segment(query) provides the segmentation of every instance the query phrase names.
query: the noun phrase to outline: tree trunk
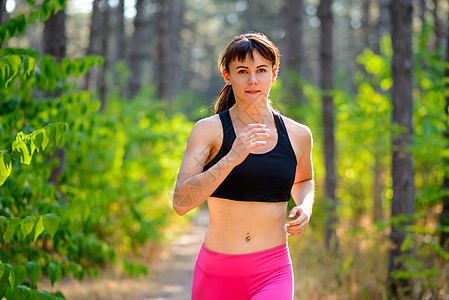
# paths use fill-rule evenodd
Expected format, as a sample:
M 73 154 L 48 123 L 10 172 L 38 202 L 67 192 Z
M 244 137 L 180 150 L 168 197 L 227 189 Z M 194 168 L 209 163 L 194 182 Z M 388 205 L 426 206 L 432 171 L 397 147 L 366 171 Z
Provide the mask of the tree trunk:
M 304 100 L 298 80 L 291 80 L 296 76 L 304 74 L 304 47 L 302 42 L 303 40 L 303 20 L 304 16 L 303 9 L 303 0 L 285 0 L 282 9 L 283 13 L 282 14 L 283 28 L 285 32 L 285 36 L 283 38 L 283 48 L 281 51 L 283 59 L 282 59 L 281 74 L 285 74 L 283 77 L 286 84 L 287 92 L 287 102 L 292 102 L 296 105 L 304 101 Z M 292 73 L 294 74 L 292 79 Z
M 376 153 L 375 155 L 374 174 L 374 187 L 373 191 L 374 205 L 374 214 L 373 218 L 374 222 L 381 221 L 384 219 L 383 216 L 382 193 L 383 187 L 383 183 L 382 176 L 383 168 L 381 163 L 381 159 L 380 155 Z
M 156 61 L 157 77 L 157 94 L 158 98 L 168 100 L 169 98 L 169 89 L 170 83 L 168 75 L 168 61 L 169 41 L 168 37 L 169 25 L 169 2 L 173 0 L 159 0 L 160 5 L 160 9 L 158 14 L 157 31 L 157 57 Z
M 363 5 L 364 16 L 362 18 L 362 24 L 364 39 L 364 46 L 357 53 L 357 55 L 362 51 L 364 47 L 369 47 L 375 54 L 380 54 L 379 39 L 381 36 L 379 30 L 379 20 L 375 23 L 373 19 L 374 15 L 374 11 L 373 7 L 376 2 L 375 0 L 364 0 Z M 388 19 L 388 13 L 387 16 Z
M 119 0 L 119 3 L 116 14 L 116 27 L 115 29 L 116 33 L 115 48 L 116 52 L 115 59 L 112 65 L 114 65 L 118 62 L 125 62 L 126 58 L 126 48 L 127 50 L 125 39 L 125 21 L 124 14 L 125 0 Z M 114 68 L 114 84 L 117 86 L 121 86 L 125 83 L 120 79 L 120 71 Z M 123 88 L 120 88 L 120 96 L 124 96 L 127 91 Z
M 392 43 L 393 49 L 392 73 L 393 81 L 392 91 L 393 113 L 393 125 L 403 127 L 404 131 L 392 133 L 392 143 L 393 147 L 392 160 L 393 198 L 391 208 L 391 217 L 396 220 L 392 223 L 390 238 L 392 244 L 389 260 L 389 290 L 392 295 L 396 296 L 401 293 L 410 294 L 410 280 L 394 278 L 394 272 L 404 270 L 405 266 L 399 259 L 412 254 L 414 249 L 400 249 L 406 237 L 406 226 L 411 224 L 411 220 L 399 221 L 398 216 L 412 216 L 414 212 L 414 171 L 410 152 L 406 149 L 411 145 L 413 130 L 412 120 L 413 108 L 412 90 L 413 86 L 412 26 L 412 5 L 411 0 L 395 0 L 390 2 L 389 8 L 390 14 Z
M 444 229 L 441 233 L 440 241 L 440 245 L 445 247 L 449 247 L 449 195 L 447 194 L 443 196 L 443 209 L 440 216 L 440 224 Z M 449 172 L 447 168 L 449 164 L 449 159 L 446 158 L 444 162 L 445 162 L 444 166 L 445 166 L 444 170 L 446 170 L 444 174 L 444 179 L 442 189 L 447 193 L 449 193 Z M 445 137 L 447 143 L 449 140 L 449 95 L 446 94 L 446 104 L 445 108 L 446 120 L 446 130 Z M 449 62 L 449 38 L 445 41 L 447 42 L 446 49 L 446 61 Z M 446 78 L 449 78 L 449 66 L 445 72 Z M 446 87 L 449 88 L 449 83 L 446 83 Z
M 333 97 L 327 93 L 333 89 L 332 29 L 333 20 L 331 9 L 333 0 L 321 0 L 318 10 L 318 15 L 321 21 L 320 52 L 320 87 L 324 93 L 322 98 L 323 104 L 324 149 L 325 155 L 326 185 L 325 189 L 326 193 L 326 201 L 330 204 L 326 206 L 329 217 L 326 225 L 325 238 L 326 245 L 329 250 L 337 250 L 338 244 L 335 226 L 337 222 L 336 211 L 336 201 L 335 192 L 336 186 L 335 163 L 334 119 Z
M 389 32 L 390 28 L 389 10 L 388 5 L 389 7 L 390 0 L 378 0 L 379 2 L 379 10 L 378 29 L 379 37 L 382 37 L 384 33 Z
M 57 13 L 50 16 L 44 24 L 43 39 L 43 55 L 50 55 L 54 57 L 60 62 L 66 55 L 65 21 L 66 17 L 64 8 Z M 58 185 L 58 177 L 63 173 L 66 168 L 66 160 L 65 149 L 57 147 L 50 159 L 58 158 L 60 164 L 53 169 L 52 170 L 48 181 L 56 186 Z M 65 197 L 63 197 L 61 202 L 65 203 Z
M 433 49 L 438 49 L 441 45 L 443 35 L 441 23 L 439 18 L 438 13 L 441 9 L 440 10 L 439 2 L 438 0 L 434 0 L 434 8 L 432 12 L 433 13 L 434 21 L 434 30 L 435 40 Z
M 422 33 L 424 33 L 424 29 L 426 22 L 425 18 L 426 8 L 426 0 L 420 0 L 420 13 L 419 17 L 421 21 L 421 27 L 422 25 L 421 32 Z
M 0 0 L 0 25 L 4 25 L 2 24 L 6 23 L 6 0 Z
M 91 24 L 90 31 L 89 43 L 88 47 L 86 51 L 86 56 L 89 55 L 98 54 L 99 52 L 98 46 L 99 42 L 99 34 L 101 31 L 101 16 L 99 8 L 100 0 L 94 0 L 92 6 Z M 88 71 L 85 78 L 85 88 L 87 91 L 91 85 L 92 87 L 91 79 L 92 71 Z
M 100 111 L 103 111 L 105 109 L 107 94 L 107 89 L 106 74 L 109 69 L 109 54 L 108 39 L 110 35 L 110 26 L 109 21 L 110 11 L 110 7 L 107 0 L 102 0 L 102 3 L 100 3 L 102 12 L 101 33 L 102 31 L 101 38 L 101 55 L 104 59 L 104 63 L 101 69 L 98 80 L 97 85 L 99 92 L 100 99 L 101 103 Z
M 169 38 L 170 38 L 169 46 L 170 54 L 168 58 L 170 77 L 172 81 L 169 92 L 169 99 L 170 103 L 176 95 L 182 91 L 182 85 L 183 75 L 180 58 L 181 56 L 181 35 L 180 33 L 183 27 L 183 18 L 184 4 L 183 0 L 173 0 L 171 4 L 172 4 L 170 11 L 170 30 Z
M 130 67 L 132 76 L 130 78 L 128 94 L 130 100 L 134 97 L 139 93 L 142 81 L 143 65 L 145 57 L 144 36 L 144 32 L 145 22 L 143 8 L 143 0 L 137 0 L 135 7 L 137 12 L 134 22 L 134 33 L 132 39 L 131 51 L 130 56 Z M 167 1 L 162 0 L 162 4 Z
M 159 98 L 170 102 L 179 91 L 182 78 L 181 68 L 179 60 L 180 54 L 180 32 L 182 28 L 182 14 L 183 0 L 160 0 L 160 6 L 161 8 L 158 15 L 157 29 L 157 57 L 156 61 L 157 77 L 157 94 Z
M 66 55 L 66 45 L 65 26 L 65 22 L 66 16 L 64 9 L 50 16 L 45 23 L 43 35 L 43 51 L 44 55 L 51 55 L 56 57 L 57 61 L 61 61 Z
M 117 13 L 117 30 L 116 28 L 117 33 L 116 46 L 117 52 L 116 57 L 117 61 L 124 60 L 126 56 L 126 50 L 124 20 L 124 12 L 125 0 L 119 0 L 119 3 Z

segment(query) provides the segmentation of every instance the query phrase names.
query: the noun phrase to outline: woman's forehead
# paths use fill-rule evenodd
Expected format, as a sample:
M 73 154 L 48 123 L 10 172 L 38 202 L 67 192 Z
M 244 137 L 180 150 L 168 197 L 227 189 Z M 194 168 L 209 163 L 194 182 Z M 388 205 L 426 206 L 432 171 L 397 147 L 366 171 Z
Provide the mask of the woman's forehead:
M 230 66 L 234 65 L 256 65 L 265 64 L 269 66 L 273 63 L 269 60 L 265 58 L 255 49 L 251 52 L 247 52 L 245 57 L 243 59 L 239 59 L 238 57 L 234 58 L 230 63 Z

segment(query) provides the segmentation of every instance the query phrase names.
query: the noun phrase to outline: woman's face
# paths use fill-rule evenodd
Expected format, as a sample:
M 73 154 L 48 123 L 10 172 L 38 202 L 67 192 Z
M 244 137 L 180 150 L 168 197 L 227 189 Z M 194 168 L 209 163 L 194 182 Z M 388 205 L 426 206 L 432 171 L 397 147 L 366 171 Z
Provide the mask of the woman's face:
M 271 84 L 275 82 L 277 73 L 275 68 L 272 67 L 272 63 L 259 54 L 258 50 L 253 50 L 253 60 L 248 52 L 247 56 L 243 62 L 236 60 L 231 61 L 229 67 L 229 71 L 223 69 L 223 76 L 226 83 L 232 85 L 236 101 L 241 101 L 250 104 L 254 104 L 262 101 L 266 101 L 271 88 Z

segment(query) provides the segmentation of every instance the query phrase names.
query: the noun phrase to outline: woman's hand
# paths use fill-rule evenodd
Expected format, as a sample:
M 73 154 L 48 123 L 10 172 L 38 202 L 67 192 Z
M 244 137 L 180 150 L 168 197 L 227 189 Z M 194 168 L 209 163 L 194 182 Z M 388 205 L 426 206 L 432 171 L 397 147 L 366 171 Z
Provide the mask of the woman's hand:
M 293 218 L 296 216 L 297 218 L 285 224 L 285 229 L 288 234 L 292 236 L 298 236 L 302 234 L 306 229 L 308 226 L 311 215 L 312 214 L 311 209 L 307 209 L 306 207 L 301 204 L 301 205 L 294 207 L 291 211 L 289 215 L 289 218 Z
M 229 153 L 229 160 L 236 165 L 242 163 L 252 150 L 258 147 L 266 144 L 267 142 L 260 139 L 269 137 L 269 130 L 265 124 L 257 123 L 253 123 L 248 125 L 241 131 L 237 135 L 235 140 Z

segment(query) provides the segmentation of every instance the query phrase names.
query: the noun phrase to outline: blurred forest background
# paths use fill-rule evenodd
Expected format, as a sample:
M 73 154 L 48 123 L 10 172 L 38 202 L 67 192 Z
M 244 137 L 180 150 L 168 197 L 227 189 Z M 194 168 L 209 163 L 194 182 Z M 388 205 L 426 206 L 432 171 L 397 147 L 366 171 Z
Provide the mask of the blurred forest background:
M 148 274 L 148 249 L 173 238 L 189 220 L 175 215 L 171 207 L 171 192 L 190 131 L 196 121 L 213 113 L 212 105 L 223 85 L 217 66 L 218 56 L 233 36 L 246 31 L 262 31 L 280 48 L 281 56 L 280 78 L 273 86 L 270 98 L 282 114 L 309 126 L 314 136 L 313 154 L 316 185 L 316 201 L 310 227 L 303 236 L 289 241 L 295 269 L 297 299 L 449 299 L 449 0 L 78 0 L 0 0 L 0 208 L 0 299 L 65 299 L 61 292 L 40 290 L 39 283 L 45 275 L 53 284 L 67 275 L 80 279 L 96 276 L 111 266 L 132 276 Z

